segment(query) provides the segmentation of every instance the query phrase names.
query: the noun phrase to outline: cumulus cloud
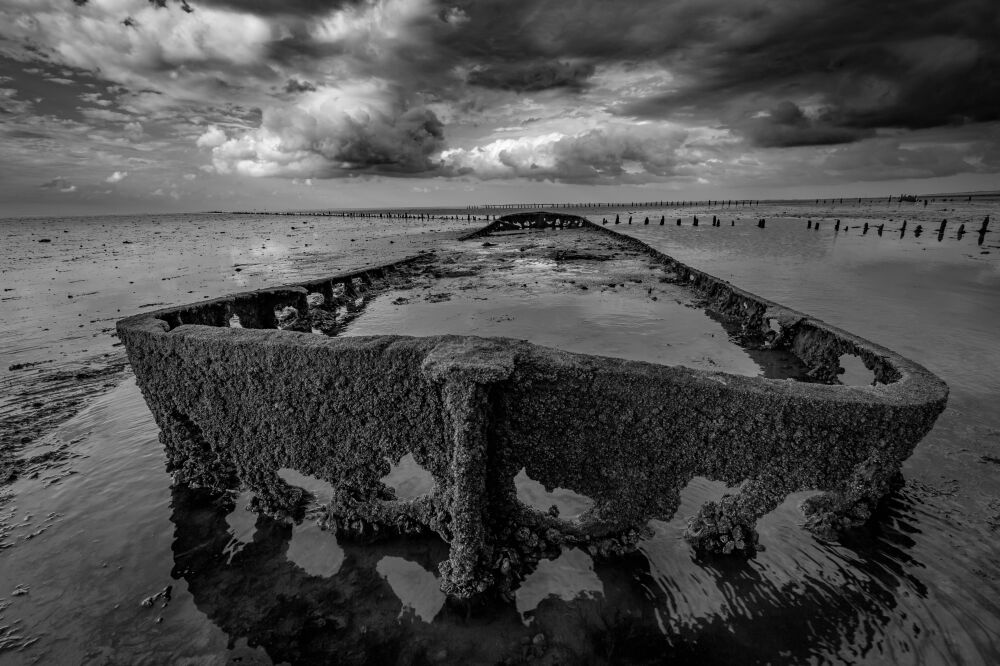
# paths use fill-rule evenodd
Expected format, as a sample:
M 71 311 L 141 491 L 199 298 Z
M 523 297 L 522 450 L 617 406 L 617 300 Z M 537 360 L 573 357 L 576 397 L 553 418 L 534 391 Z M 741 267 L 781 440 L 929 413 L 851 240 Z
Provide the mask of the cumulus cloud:
M 0 115 L 17 115 L 29 113 L 32 109 L 33 105 L 29 100 L 18 99 L 18 90 L 11 88 L 0 88 Z
M 438 15 L 442 22 L 452 25 L 459 26 L 469 22 L 471 20 L 468 14 L 461 7 L 455 6 L 451 6 L 441 10 Z
M 292 77 L 286 83 L 283 90 L 288 93 L 311 92 L 316 91 L 316 86 L 308 81 L 301 81 Z
M 273 107 L 264 111 L 261 127 L 222 141 L 222 131 L 213 127 L 198 139 L 199 146 L 211 147 L 214 167 L 221 173 L 232 172 L 252 176 L 308 177 L 327 178 L 355 171 L 379 173 L 412 174 L 431 170 L 434 166 L 430 158 L 444 146 L 443 126 L 434 113 L 425 107 L 407 108 L 403 100 L 393 100 L 391 93 L 369 83 L 362 83 L 352 87 L 323 89 L 306 95 L 295 105 Z
M 681 151 L 688 133 L 679 128 L 639 125 L 595 129 L 571 135 L 555 132 L 542 135 L 498 139 L 484 145 L 471 148 L 445 150 L 441 156 L 443 165 L 454 173 L 473 174 L 482 178 L 513 178 L 548 179 L 572 182 L 595 182 L 619 180 L 641 181 L 675 174 L 679 166 L 690 159 Z
M 134 121 L 125 124 L 123 130 L 125 137 L 132 141 L 137 141 L 142 138 L 144 131 L 142 124 Z
M 0 30 L 0 36 L 13 43 L 47 45 L 51 51 L 51 57 L 61 64 L 100 74 L 110 80 L 139 88 L 166 86 L 177 67 L 204 66 L 250 67 L 260 62 L 273 35 L 273 27 L 264 19 L 251 13 L 236 13 L 205 7 L 194 13 L 160 10 L 151 3 L 129 3 L 129 11 L 134 24 L 131 28 L 121 25 L 125 9 L 121 3 L 90 3 L 78 8 L 69 7 L 66 2 L 11 0 L 11 6 L 0 13 L 8 13 Z
M 116 183 L 120 182 L 125 179 L 128 175 L 128 171 L 114 171 L 107 179 L 106 177 L 106 182 L 111 183 Z
M 991 169 L 997 140 L 984 138 L 1000 117 L 1000 41 L 995 39 L 1000 7 L 994 0 L 893 0 L 873 10 L 870 3 L 821 0 L 579 0 L 572 3 L 518 0 L 189 0 L 190 14 L 175 0 L 79 0 L 6 0 L 0 7 L 0 72 L 5 75 L 0 95 L 4 157 L 35 165 L 60 141 L 121 148 L 100 165 L 106 174 L 117 168 L 147 170 L 121 158 L 155 148 L 164 163 L 182 153 L 171 178 L 200 172 L 207 155 L 213 172 L 306 179 L 368 174 L 529 178 L 602 183 L 682 180 L 842 179 Z M 86 182 L 62 160 L 50 158 L 52 173 Z M 50 115 L 56 120 L 43 133 L 32 119 Z M 980 136 L 957 143 L 955 137 L 970 126 Z
M 228 139 L 226 133 L 218 127 L 213 125 L 209 127 L 206 131 L 197 138 L 196 145 L 201 148 L 215 148 L 225 143 Z

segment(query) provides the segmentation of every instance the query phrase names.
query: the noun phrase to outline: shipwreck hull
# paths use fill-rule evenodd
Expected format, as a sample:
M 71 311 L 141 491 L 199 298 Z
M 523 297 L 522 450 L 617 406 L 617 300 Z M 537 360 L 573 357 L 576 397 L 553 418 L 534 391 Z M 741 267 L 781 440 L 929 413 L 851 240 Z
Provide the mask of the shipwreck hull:
M 755 521 L 797 490 L 823 491 L 805 505 L 809 527 L 826 532 L 864 520 L 946 404 L 947 386 L 926 369 L 884 348 L 694 270 L 636 241 L 572 216 L 533 214 L 527 226 L 586 227 L 577 233 L 604 232 L 666 264 L 708 305 L 769 345 L 790 348 L 820 377 L 835 378 L 841 353 L 858 355 L 875 375 L 876 384 L 862 387 L 768 379 L 567 352 L 512 339 L 465 336 L 409 336 L 333 337 L 277 328 L 276 309 L 291 307 L 308 320 L 310 293 L 353 295 L 399 268 L 398 264 L 131 317 L 117 323 L 138 383 L 160 427 L 169 467 L 178 482 L 224 490 L 251 488 L 263 510 L 294 512 L 302 495 L 277 475 L 284 467 L 328 481 L 335 488 L 328 523 L 345 535 L 368 538 L 382 532 L 437 531 L 450 545 L 450 558 L 441 565 L 445 591 L 460 598 L 513 584 L 524 567 L 569 545 L 587 545 L 594 554 L 609 555 L 631 549 L 644 534 L 650 518 L 669 519 L 678 508 L 680 491 L 697 475 L 740 487 L 739 492 L 706 506 L 690 521 L 687 536 L 696 548 L 707 551 L 752 553 L 756 547 Z M 572 521 L 526 506 L 515 495 L 514 476 L 522 469 L 546 487 L 568 488 L 593 500 L 593 507 Z M 399 501 L 381 479 L 407 453 L 434 477 L 433 489 L 423 497 Z M 510 217 L 469 236 L 479 236 L 512 226 Z M 228 327 L 235 314 L 244 328 Z

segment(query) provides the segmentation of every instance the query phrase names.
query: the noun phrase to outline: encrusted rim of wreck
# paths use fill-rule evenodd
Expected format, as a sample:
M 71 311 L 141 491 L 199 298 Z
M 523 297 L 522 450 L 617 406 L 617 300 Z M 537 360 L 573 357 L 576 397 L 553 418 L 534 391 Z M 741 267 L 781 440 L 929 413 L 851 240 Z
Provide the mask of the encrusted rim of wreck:
M 588 546 L 598 556 L 628 551 L 643 537 L 649 518 L 670 518 L 678 507 L 681 488 L 698 475 L 742 486 L 718 504 L 709 501 L 688 524 L 687 538 L 699 551 L 753 553 L 757 546 L 756 521 L 796 490 L 824 491 L 804 504 L 810 529 L 825 533 L 865 520 L 919 440 L 928 432 L 947 402 L 948 386 L 924 367 L 886 348 L 688 266 L 634 238 L 573 215 L 539 212 L 507 216 L 460 238 L 466 240 L 513 228 L 571 227 L 605 234 L 657 261 L 695 293 L 707 308 L 738 321 L 743 335 L 773 348 L 789 348 L 822 380 L 835 381 L 842 354 L 858 355 L 877 380 L 872 386 L 851 386 L 754 377 L 565 351 L 508 338 L 451 335 L 420 337 L 397 335 L 331 337 L 278 328 L 276 310 L 291 308 L 312 318 L 309 294 L 357 296 L 368 284 L 434 255 L 420 254 L 377 267 L 135 315 L 117 323 L 140 387 L 159 425 L 170 468 L 178 480 L 222 489 L 245 484 L 261 497 L 262 506 L 283 509 L 300 497 L 276 475 L 287 466 L 335 484 L 331 523 L 340 531 L 367 536 L 384 528 L 402 533 L 429 528 L 450 542 L 450 558 L 441 564 L 445 592 L 465 598 L 494 587 L 507 589 L 524 568 L 568 545 Z M 565 487 L 593 499 L 594 506 L 572 521 L 526 506 L 515 497 L 513 478 L 522 467 L 546 488 Z M 379 479 L 407 452 L 435 478 L 432 491 L 422 497 L 400 501 Z M 235 314 L 242 328 L 228 327 Z
M 896 405 L 929 403 L 945 399 L 949 391 L 946 383 L 921 365 L 887 348 L 806 314 L 756 295 L 708 273 L 693 268 L 633 237 L 602 226 L 582 217 L 556 214 L 580 222 L 576 226 L 609 235 L 620 242 L 656 259 L 688 285 L 711 310 L 741 320 L 744 330 L 762 333 L 773 330 L 778 337 L 769 344 L 790 346 L 803 362 L 813 367 L 832 366 L 826 378 L 833 379 L 839 357 L 844 354 L 859 356 L 875 377 L 876 386 L 853 386 L 796 382 L 790 380 L 739 376 L 721 371 L 686 369 L 697 376 L 759 385 L 761 389 L 809 393 L 813 399 L 871 402 Z M 431 252 L 422 252 L 387 264 L 342 272 L 330 276 L 264 289 L 242 292 L 194 303 L 171 307 L 123 318 L 116 323 L 118 332 L 138 328 L 151 332 L 181 334 L 180 326 L 205 325 L 233 332 L 228 327 L 228 318 L 242 306 L 260 302 L 304 308 L 306 295 L 315 292 L 328 292 L 333 285 L 346 285 L 349 290 L 390 274 L 396 269 L 433 256 Z M 496 231 L 503 220 L 516 217 L 536 216 L 545 213 L 532 212 L 506 216 L 459 238 L 463 241 L 490 235 Z M 322 338 L 325 344 L 341 344 L 345 338 Z M 629 361 L 666 369 L 677 367 L 639 361 Z M 243 326 L 252 330 L 270 330 L 272 326 Z M 393 334 L 371 337 L 398 337 Z M 478 336 L 439 336 L 444 337 L 482 337 Z M 499 341 L 505 338 L 486 336 Z

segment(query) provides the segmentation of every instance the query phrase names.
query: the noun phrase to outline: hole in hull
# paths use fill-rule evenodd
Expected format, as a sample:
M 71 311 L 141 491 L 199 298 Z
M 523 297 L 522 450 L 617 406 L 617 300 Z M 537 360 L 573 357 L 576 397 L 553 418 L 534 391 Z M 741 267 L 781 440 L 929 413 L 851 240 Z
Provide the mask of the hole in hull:
M 305 571 L 308 575 L 326 578 L 336 575 L 343 564 L 345 555 L 334 534 L 323 530 L 315 520 L 305 520 L 293 526 L 293 531 L 286 555 L 287 559 Z M 287 468 L 282 468 L 277 471 L 277 475 L 288 484 L 303 489 L 311 494 L 316 503 L 325 504 L 333 498 L 334 490 L 331 484 L 315 477 Z
M 304 325 L 302 318 L 298 309 L 291 306 L 279 306 L 274 309 L 274 316 L 277 328 L 283 330 L 302 330 Z
M 566 520 L 573 520 L 594 506 L 594 501 L 587 497 L 568 489 L 556 487 L 549 491 L 540 483 L 530 478 L 527 474 L 526 469 L 522 468 L 514 479 L 517 499 L 526 505 L 542 512 L 549 512 L 554 505 L 558 511 L 559 517 Z
M 849 354 L 840 355 L 838 362 L 840 369 L 838 373 L 838 379 L 841 384 L 852 386 L 870 386 L 875 384 L 875 377 L 874 372 L 866 367 L 863 361 L 860 357 Z
M 408 453 L 401 458 L 399 462 L 392 466 L 389 473 L 380 480 L 394 491 L 397 499 L 408 500 L 423 496 L 432 491 L 434 480 L 431 473 L 419 465 L 411 453 Z

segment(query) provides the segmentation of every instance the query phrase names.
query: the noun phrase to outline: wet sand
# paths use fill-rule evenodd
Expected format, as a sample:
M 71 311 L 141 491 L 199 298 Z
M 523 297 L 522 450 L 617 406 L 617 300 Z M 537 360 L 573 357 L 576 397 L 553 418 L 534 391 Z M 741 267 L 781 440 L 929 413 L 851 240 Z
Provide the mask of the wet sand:
M 50 430 L 83 408 L 93 396 L 114 386 L 128 372 L 124 351 L 114 335 L 114 322 L 127 314 L 216 296 L 233 291 L 265 287 L 327 274 L 338 270 L 382 263 L 435 247 L 443 232 L 450 237 L 473 226 L 471 222 L 436 219 L 385 224 L 372 219 L 343 220 L 326 218 L 216 214 L 97 218 L 31 218 L 0 221 L 0 235 L 6 245 L 1 276 L 0 313 L 5 324 L 0 337 L 0 485 L 23 475 L 62 455 L 36 443 Z
M 636 236 L 680 260 L 901 352 L 942 376 L 952 387 L 950 406 L 904 468 L 908 485 L 886 503 L 871 526 L 833 545 L 802 534 L 795 496 L 761 522 L 761 539 L 771 547 L 751 562 L 696 561 L 679 537 L 684 517 L 725 489 L 699 480 L 690 484 L 674 522 L 654 525 L 655 536 L 623 562 L 595 561 L 581 551 L 569 551 L 525 580 L 511 607 L 463 610 L 444 604 L 432 578 L 446 546 L 432 540 L 361 548 L 330 542 L 307 521 L 293 526 L 247 512 L 239 498 L 221 506 L 169 483 L 155 426 L 132 380 L 113 373 L 83 392 L 75 415 L 23 445 L 19 458 L 50 454 L 7 486 L 0 507 L 0 657 L 18 661 L 151 663 L 188 658 L 208 663 L 328 660 L 333 653 L 349 663 L 386 657 L 405 663 L 517 660 L 539 653 L 548 660 L 589 655 L 597 663 L 641 662 L 666 658 L 723 662 L 993 663 L 998 656 L 1000 574 L 993 546 L 1000 523 L 1000 418 L 996 414 L 1000 274 L 996 232 L 978 246 L 975 234 L 953 235 L 960 218 L 969 225 L 997 212 L 995 202 L 928 211 L 873 203 L 852 209 L 779 204 L 731 215 L 722 209 L 620 210 Z M 175 303 L 332 273 L 443 244 L 478 223 L 433 223 L 426 229 L 359 219 L 353 246 L 344 220 L 282 217 L 199 219 L 170 221 L 176 244 L 165 254 L 152 228 L 137 220 L 108 222 L 102 236 L 60 219 L 23 230 L 1 222 L 2 235 L 17 242 L 14 263 L 4 263 L 4 319 L 3 400 L 13 385 L 46 396 L 43 365 L 62 372 L 83 364 L 110 368 L 120 350 L 106 330 L 115 318 L 152 302 Z M 355 321 L 359 326 L 392 322 L 394 295 Z M 925 224 L 921 238 L 888 234 L 903 218 Z M 926 230 L 946 215 L 955 219 L 942 241 Z M 56 249 L 56 230 L 65 228 L 81 247 Z M 861 235 L 863 221 L 886 223 L 885 233 Z M 139 603 L 170 585 L 171 595 L 146 608 Z M 447 309 L 464 291 L 456 287 L 450 300 L 415 302 Z M 681 228 L 658 225 L 660 214 L 685 220 Z M 274 252 L 251 262 L 247 257 L 270 243 Z M 53 260 L 70 271 L 51 281 Z M 425 323 L 456 325 L 456 319 L 427 317 Z M 722 215 L 724 227 L 709 227 L 712 214 Z M 765 231 L 752 226 L 760 216 L 769 219 Z M 821 220 L 820 230 L 805 229 L 806 220 Z M 14 371 L 9 365 L 52 361 Z M 231 232 L 239 242 L 216 243 Z

